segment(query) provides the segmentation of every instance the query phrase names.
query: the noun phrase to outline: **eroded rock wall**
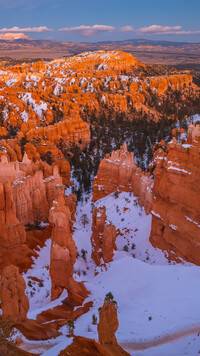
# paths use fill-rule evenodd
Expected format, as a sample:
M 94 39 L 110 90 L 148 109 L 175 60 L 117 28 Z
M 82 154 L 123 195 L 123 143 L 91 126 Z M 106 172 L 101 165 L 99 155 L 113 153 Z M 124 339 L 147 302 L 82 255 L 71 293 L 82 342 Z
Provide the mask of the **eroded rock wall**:
M 153 245 L 162 249 L 175 252 L 175 257 L 181 257 L 196 264 L 200 265 L 200 171 L 200 142 L 199 125 L 190 125 L 188 132 L 188 143 L 179 145 L 174 138 L 164 149 L 160 149 L 155 152 L 153 163 L 154 167 L 156 167 L 154 171 L 155 181 L 153 192 L 152 209 L 152 223 L 150 240 Z
M 104 159 L 100 163 L 98 172 L 93 182 L 93 201 L 95 201 L 110 194 L 114 192 L 133 192 L 139 199 L 139 204 L 144 207 L 148 213 L 151 209 L 152 199 L 152 194 L 151 192 L 153 184 L 153 181 L 148 173 L 142 171 L 136 164 L 134 160 L 133 153 L 127 151 L 127 147 L 125 143 L 118 151 L 113 151 L 111 155 L 107 154 Z

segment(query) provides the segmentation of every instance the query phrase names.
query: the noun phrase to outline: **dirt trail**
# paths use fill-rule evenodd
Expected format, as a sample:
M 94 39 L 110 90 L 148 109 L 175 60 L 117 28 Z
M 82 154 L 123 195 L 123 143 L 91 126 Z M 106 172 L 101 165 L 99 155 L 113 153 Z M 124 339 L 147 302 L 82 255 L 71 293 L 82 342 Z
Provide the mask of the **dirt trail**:
M 177 340 L 185 337 L 192 334 L 199 333 L 200 333 L 200 324 L 191 327 L 187 329 L 182 330 L 169 334 L 158 337 L 152 340 L 145 341 L 131 342 L 120 343 L 120 346 L 126 350 L 127 351 L 141 351 L 154 347 L 173 342 Z M 42 349 L 40 348 L 48 350 L 57 344 L 57 343 L 50 344 L 40 343 L 35 343 L 34 345 L 33 341 L 31 344 L 25 343 L 21 344 L 20 346 L 23 350 L 28 351 L 33 351 L 37 352 L 37 350 Z
M 191 327 L 187 329 L 182 330 L 156 338 L 152 340 L 145 341 L 133 342 L 120 343 L 121 346 L 128 351 L 143 350 L 149 349 L 149 348 L 158 346 L 172 342 L 187 336 L 191 334 L 198 333 L 200 333 L 200 324 Z

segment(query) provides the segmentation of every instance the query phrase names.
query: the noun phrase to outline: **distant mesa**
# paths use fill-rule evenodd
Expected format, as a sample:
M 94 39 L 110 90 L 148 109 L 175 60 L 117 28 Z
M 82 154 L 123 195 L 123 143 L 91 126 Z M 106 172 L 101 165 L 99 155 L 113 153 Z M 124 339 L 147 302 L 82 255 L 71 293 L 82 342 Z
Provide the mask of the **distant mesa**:
M 0 40 L 10 40 L 25 39 L 31 39 L 23 33 L 3 33 L 1 34 L 0 35 Z

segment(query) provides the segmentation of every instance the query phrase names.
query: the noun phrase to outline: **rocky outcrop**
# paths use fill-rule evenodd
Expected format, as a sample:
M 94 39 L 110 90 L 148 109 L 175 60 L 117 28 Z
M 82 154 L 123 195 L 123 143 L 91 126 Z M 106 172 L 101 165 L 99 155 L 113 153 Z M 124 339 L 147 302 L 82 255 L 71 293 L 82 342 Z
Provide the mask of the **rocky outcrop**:
M 150 178 L 150 174 L 144 172 L 139 168 L 137 166 L 134 160 L 133 153 L 128 152 L 126 144 L 125 144 L 117 151 L 113 151 L 111 155 L 106 154 L 105 159 L 101 161 L 97 175 L 93 182 L 93 202 L 112 193 L 116 191 L 119 192 L 133 192 L 134 196 L 138 196 L 138 200 L 140 205 L 145 207 L 145 208 L 148 213 L 151 209 L 152 199 L 152 194 L 151 192 L 153 184 L 153 180 Z
M 190 125 L 188 132 L 188 143 L 179 145 L 175 139 L 162 149 L 158 149 L 155 153 L 152 167 L 155 167 L 154 171 L 155 181 L 153 192 L 154 197 L 152 205 L 152 223 L 150 239 L 151 243 L 155 246 L 168 251 L 170 258 L 174 258 L 174 251 L 176 257 L 181 257 L 196 264 L 200 265 L 200 170 L 200 143 L 199 126 Z
M 112 355 L 130 355 L 125 351 L 118 345 L 117 340 L 115 334 L 119 326 L 119 324 L 117 314 L 117 308 L 115 302 L 106 300 L 102 308 L 100 308 L 99 315 L 98 333 L 99 337 L 99 343 L 104 347 L 110 351 Z
M 89 356 L 93 355 L 98 356 L 112 356 L 112 355 L 107 349 L 103 347 L 98 343 L 95 340 L 83 337 L 78 336 L 74 336 L 73 341 L 74 342 L 70 345 L 64 350 L 59 353 L 59 356 Z
M 77 220 L 76 219 L 75 216 L 77 208 L 76 202 L 77 204 L 77 198 L 75 194 L 70 194 L 67 198 L 66 196 L 65 203 L 67 207 L 68 205 L 68 209 L 69 208 L 71 213 L 71 217 L 72 223 Z
M 16 210 L 13 199 L 12 194 L 11 183 L 6 183 L 4 184 L 0 183 L 0 240 L 0 246 L 7 248 L 15 248 L 23 244 L 26 240 L 26 235 L 24 227 L 18 219 L 16 214 Z
M 93 356 L 91 355 L 100 356 L 129 356 L 131 355 L 121 348 L 117 342 L 115 335 L 119 325 L 117 314 L 117 308 L 115 302 L 111 301 L 105 301 L 103 306 L 100 310 L 99 315 L 99 322 L 98 326 L 99 344 L 94 340 L 83 337 L 78 336 L 74 336 L 72 344 L 64 350 L 59 353 L 59 356 Z
M 10 318 L 14 322 L 20 322 L 25 320 L 26 318 L 29 307 L 29 302 L 28 298 L 25 294 L 26 285 L 23 277 L 19 273 L 19 268 L 15 266 L 11 265 L 4 268 L 1 280 L 1 286 L 0 291 L 1 303 L 3 314 L 3 319 Z
M 90 140 L 90 132 L 88 124 L 82 121 L 79 115 L 76 115 L 76 117 L 72 119 L 67 120 L 60 123 L 56 123 L 55 125 L 49 125 L 46 127 L 33 128 L 27 132 L 26 136 L 28 140 L 31 140 L 32 138 L 37 139 L 41 139 L 44 137 L 46 137 L 48 141 L 52 142 L 53 143 L 59 143 L 61 139 L 69 143 L 74 143 L 78 144 L 80 140 L 81 140 L 87 144 Z
M 1 204 L 2 215 L 4 213 L 4 220 L 6 221 L 7 227 L 10 220 L 10 225 L 8 226 L 19 224 L 19 223 L 23 225 L 39 223 L 48 221 L 49 209 L 51 207 L 52 203 L 56 196 L 56 184 L 62 184 L 62 179 L 59 174 L 57 166 L 50 167 L 49 165 L 39 161 L 35 164 L 27 158 L 26 154 L 21 162 L 8 162 L 7 158 L 5 155 L 1 157 L 0 168 L 0 180 L 2 195 L 2 199 L 6 202 Z M 8 215 L 8 198 L 9 200 L 9 213 L 17 217 L 9 220 L 6 216 Z M 9 188 L 6 182 L 10 182 Z M 6 194 L 2 194 L 4 190 Z
M 119 326 L 119 324 L 117 314 L 117 308 L 114 302 L 105 301 L 103 307 L 100 309 L 99 314 L 99 320 L 98 329 L 99 341 L 101 345 L 117 344 L 117 342 L 115 334 Z
M 71 215 L 70 207 L 66 205 L 66 201 L 63 186 L 57 186 L 57 198 L 54 202 L 52 208 L 50 209 L 49 220 L 53 227 L 52 234 L 51 254 L 50 269 L 50 273 L 52 284 L 51 292 L 51 296 L 52 300 L 56 299 L 60 295 L 64 289 L 67 289 L 69 298 L 73 302 L 78 304 L 83 302 L 88 293 L 86 289 L 83 284 L 78 282 L 74 281 L 73 276 L 73 272 L 74 264 L 76 260 L 76 246 L 72 236 L 71 222 L 73 211 Z
M 179 75 L 173 75 L 167 76 L 155 77 L 149 78 L 149 87 L 155 91 L 155 89 L 158 93 L 159 94 L 164 94 L 165 91 L 170 87 L 171 90 L 180 90 L 184 91 L 186 87 L 193 85 L 192 80 L 192 75 L 185 74 L 181 74 Z
M 21 181 L 17 181 L 13 183 L 12 189 L 12 193 L 13 199 L 15 203 L 18 220 L 25 225 L 43 222 L 48 222 L 49 209 L 52 203 L 56 196 L 56 185 L 62 183 L 62 179 L 59 175 L 56 165 L 53 172 L 53 175 L 45 179 L 42 171 L 38 171 L 32 176 L 28 176 Z
M 92 232 L 91 240 L 92 248 L 92 258 L 97 265 L 100 265 L 103 261 L 106 263 L 111 262 L 113 258 L 113 253 L 116 249 L 116 245 L 115 243 L 117 234 L 115 226 L 107 223 L 106 210 L 105 206 L 101 207 L 94 207 L 93 213 Z

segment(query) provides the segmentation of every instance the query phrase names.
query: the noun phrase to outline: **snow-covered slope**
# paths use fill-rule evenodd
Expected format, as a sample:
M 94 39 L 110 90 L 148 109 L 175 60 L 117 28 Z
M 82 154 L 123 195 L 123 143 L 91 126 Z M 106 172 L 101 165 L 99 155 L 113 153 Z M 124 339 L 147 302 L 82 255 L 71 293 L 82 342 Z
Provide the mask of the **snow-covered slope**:
M 143 209 L 139 206 L 135 197 L 129 193 L 121 193 L 116 199 L 114 195 L 108 196 L 96 202 L 96 206 L 106 205 L 107 220 L 112 222 L 121 233 L 117 238 L 117 250 L 114 256 L 114 260 L 105 267 L 96 267 L 90 257 L 91 253 L 91 246 L 90 242 L 92 218 L 92 208 L 94 204 L 89 197 L 86 202 L 79 204 L 77 210 L 74 237 L 79 255 L 75 265 L 75 276 L 76 280 L 85 282 L 86 286 L 91 292 L 88 301 L 93 300 L 94 304 L 90 311 L 78 319 L 75 324 L 75 334 L 97 339 L 97 326 L 92 324 L 92 317 L 94 313 L 98 319 L 98 308 L 102 306 L 106 293 L 112 292 L 118 305 L 119 328 L 116 335 L 118 340 L 131 354 L 138 355 L 196 355 L 199 349 L 198 344 L 198 336 L 192 336 L 188 334 L 195 334 L 200 326 L 200 316 L 197 312 L 200 308 L 200 268 L 185 262 L 178 264 L 168 261 L 163 252 L 152 247 L 148 240 L 151 223 L 151 215 L 146 215 Z M 45 267 L 48 262 L 48 256 L 50 248 L 49 241 L 46 246 L 40 251 L 40 257 L 35 262 L 34 270 L 27 272 L 44 280 L 44 289 L 49 289 L 48 273 L 44 272 Z M 34 315 L 34 310 L 48 307 L 44 302 L 44 294 L 37 291 L 31 303 L 30 315 Z M 60 348 L 65 345 L 66 335 L 66 326 L 60 330 L 64 333 L 56 340 L 50 342 L 55 344 L 60 343 Z M 59 346 L 46 355 L 57 355 Z M 37 350 L 37 343 L 33 342 L 31 351 Z M 159 345 L 154 344 L 156 340 L 161 340 Z M 47 256 L 41 265 L 43 255 Z M 48 347 L 45 341 L 44 350 Z M 174 343 L 169 343 L 169 338 Z M 87 219 L 82 217 L 87 215 Z M 148 340 L 149 344 L 145 344 Z

